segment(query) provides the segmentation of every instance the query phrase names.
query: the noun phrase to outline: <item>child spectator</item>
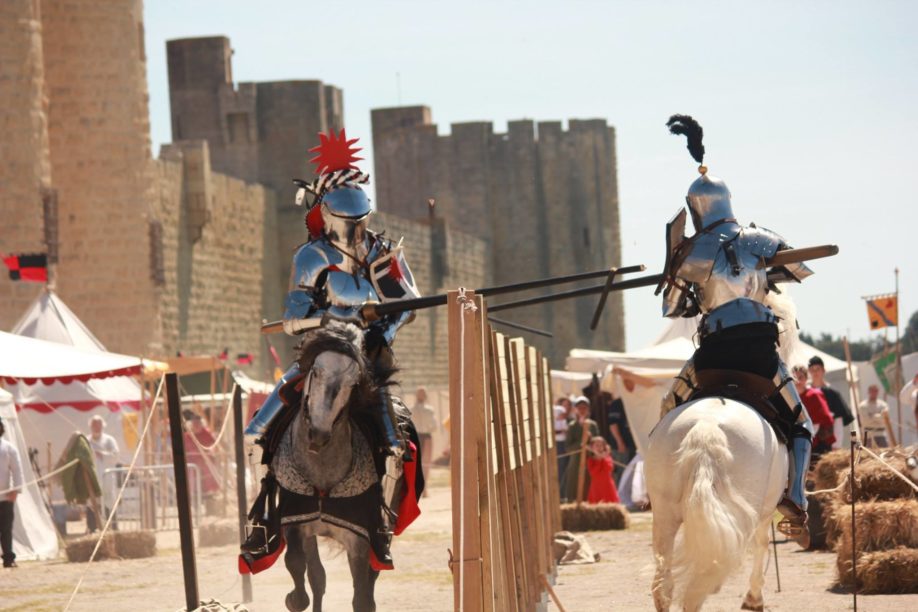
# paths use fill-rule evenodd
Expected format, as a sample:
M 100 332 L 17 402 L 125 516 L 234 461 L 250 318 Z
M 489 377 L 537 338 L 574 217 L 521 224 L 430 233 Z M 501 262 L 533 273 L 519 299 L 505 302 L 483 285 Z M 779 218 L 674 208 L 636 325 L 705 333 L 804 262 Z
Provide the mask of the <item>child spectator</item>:
M 610 446 L 602 436 L 594 436 L 590 443 L 590 452 L 587 458 L 587 466 L 590 476 L 590 485 L 587 502 L 593 504 L 607 502 L 620 503 L 618 492 L 612 477 L 612 471 L 613 465 Z

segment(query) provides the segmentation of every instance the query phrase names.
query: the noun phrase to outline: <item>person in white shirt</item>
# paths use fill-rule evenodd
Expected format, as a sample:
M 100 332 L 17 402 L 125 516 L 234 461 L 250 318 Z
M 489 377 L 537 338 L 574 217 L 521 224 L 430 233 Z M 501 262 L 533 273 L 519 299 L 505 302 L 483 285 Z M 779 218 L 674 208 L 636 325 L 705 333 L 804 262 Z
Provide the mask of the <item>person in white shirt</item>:
M 861 402 L 858 408 L 860 416 L 860 423 L 864 430 L 867 443 L 880 447 L 885 447 L 889 446 L 885 424 L 884 414 L 888 415 L 889 411 L 887 403 L 879 398 L 879 387 L 873 384 L 868 387 L 868 398 Z
M 902 429 L 902 439 L 899 443 L 903 446 L 907 446 L 918 443 L 918 373 L 916 373 L 911 381 L 903 387 L 899 396 L 899 400 L 901 405 Z M 892 419 L 895 427 L 898 416 Z
M 104 433 L 106 422 L 100 415 L 94 415 L 90 420 L 90 430 L 89 443 L 93 450 L 97 475 L 103 492 L 103 498 L 102 502 L 107 516 L 114 501 L 115 481 L 114 477 L 103 478 L 106 469 L 117 466 L 120 456 L 120 450 L 116 441 L 111 435 Z M 87 526 L 90 532 L 94 532 L 98 526 L 94 512 L 88 511 L 87 516 Z M 117 528 L 117 524 L 113 519 L 112 528 Z
M 411 410 L 411 418 L 417 432 L 421 445 L 421 456 L 417 459 L 420 463 L 425 482 L 428 478 L 432 453 L 433 434 L 437 431 L 438 424 L 435 413 L 428 403 L 427 391 L 425 387 L 418 387 L 415 396 L 415 403 Z M 423 496 L 427 496 L 428 492 L 425 486 Z
M 16 447 L 2 437 L 6 431 L 0 419 L 0 550 L 2 550 L 2 562 L 4 568 L 12 568 L 16 567 L 12 538 L 12 533 L 14 518 L 14 505 L 23 482 L 20 456 Z
M 566 397 L 559 397 L 553 407 L 553 415 L 555 438 L 555 444 L 557 456 L 559 483 L 559 487 L 563 483 L 563 479 L 569 459 L 569 457 L 563 456 L 566 450 L 566 436 L 569 425 L 568 420 L 572 415 L 572 405 L 570 399 Z

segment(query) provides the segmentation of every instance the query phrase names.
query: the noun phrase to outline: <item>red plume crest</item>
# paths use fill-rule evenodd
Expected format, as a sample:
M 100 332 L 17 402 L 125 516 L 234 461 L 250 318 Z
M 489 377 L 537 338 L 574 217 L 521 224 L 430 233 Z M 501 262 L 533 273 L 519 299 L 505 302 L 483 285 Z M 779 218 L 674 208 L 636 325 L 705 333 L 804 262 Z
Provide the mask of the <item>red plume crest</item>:
M 318 175 L 345 169 L 359 169 L 353 164 L 364 159 L 355 156 L 362 148 L 351 147 L 360 139 L 356 138 L 348 140 L 343 128 L 336 139 L 333 129 L 327 134 L 319 133 L 320 141 L 319 145 L 310 149 L 309 152 L 318 154 L 309 161 L 316 165 L 315 171 Z

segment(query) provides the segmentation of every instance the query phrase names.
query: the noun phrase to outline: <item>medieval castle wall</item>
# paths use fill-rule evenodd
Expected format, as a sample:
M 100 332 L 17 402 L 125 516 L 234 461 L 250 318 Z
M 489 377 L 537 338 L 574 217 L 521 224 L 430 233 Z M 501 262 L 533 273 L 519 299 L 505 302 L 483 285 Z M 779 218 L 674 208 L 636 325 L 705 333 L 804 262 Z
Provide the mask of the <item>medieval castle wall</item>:
M 415 219 L 425 214 L 428 198 L 435 198 L 437 214 L 451 224 L 486 240 L 491 253 L 486 265 L 495 284 L 595 270 L 621 265 L 614 129 L 603 120 L 570 120 L 566 132 L 560 122 L 510 121 L 507 134 L 495 134 L 491 122 L 453 123 L 450 135 L 440 136 L 427 107 L 377 109 L 372 112 L 377 198 L 379 210 Z M 611 294 L 601 324 L 594 333 L 588 329 L 597 298 L 558 302 L 510 311 L 505 318 L 554 333 L 552 339 L 535 336 L 528 339 L 543 350 L 558 368 L 571 347 L 587 347 L 617 350 L 624 349 L 623 304 L 621 294 Z M 531 293 L 492 299 L 493 304 L 535 294 Z M 548 293 L 573 287 L 569 285 L 552 289 Z
M 0 252 L 48 252 L 57 258 L 52 270 L 56 291 L 111 350 L 157 357 L 186 353 L 250 352 L 260 357 L 252 372 L 262 376 L 269 364 L 258 324 L 281 316 L 293 249 L 305 239 L 302 210 L 292 206 L 292 177 L 311 178 L 306 154 L 318 132 L 343 127 L 342 90 L 315 80 L 234 84 L 229 41 L 224 36 L 170 41 L 167 46 L 174 143 L 164 146 L 158 160 L 151 157 L 141 0 L 8 0 L 0 4 L 0 116 L 5 136 L 0 146 Z M 439 136 L 427 108 L 374 110 L 375 181 L 380 211 L 370 225 L 394 238 L 404 237 L 407 256 L 423 294 L 434 293 L 461 286 L 474 287 L 618 264 L 614 131 L 602 121 L 571 121 L 567 132 L 557 123 L 511 122 L 507 134 L 495 134 L 490 123 L 456 124 L 450 136 Z M 555 332 L 555 340 L 542 344 L 557 363 L 570 346 L 622 347 L 621 299 L 613 295 L 604 326 L 595 337 L 584 332 L 593 301 L 516 310 L 507 318 Z M 447 379 L 446 314 L 441 308 L 420 312 L 396 342 L 403 386 L 445 386 Z M 0 279 L 0 327 L 9 329 L 42 287 Z M 287 355 L 294 339 L 276 336 L 270 340 Z M 428 213 L 427 198 L 436 198 L 434 214 Z

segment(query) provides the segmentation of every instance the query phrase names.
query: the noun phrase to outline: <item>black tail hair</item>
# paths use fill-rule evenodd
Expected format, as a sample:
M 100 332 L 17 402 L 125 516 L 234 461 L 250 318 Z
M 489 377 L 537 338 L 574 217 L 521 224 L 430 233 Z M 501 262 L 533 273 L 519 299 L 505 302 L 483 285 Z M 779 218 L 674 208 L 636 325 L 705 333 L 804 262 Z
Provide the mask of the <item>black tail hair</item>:
M 703 145 L 703 129 L 695 119 L 688 115 L 681 115 L 677 114 L 671 116 L 666 124 L 672 134 L 687 136 L 687 147 L 694 160 L 700 164 L 703 164 L 705 149 Z

